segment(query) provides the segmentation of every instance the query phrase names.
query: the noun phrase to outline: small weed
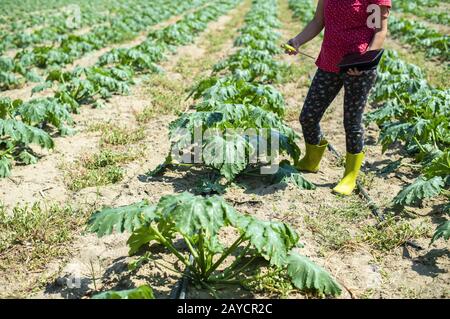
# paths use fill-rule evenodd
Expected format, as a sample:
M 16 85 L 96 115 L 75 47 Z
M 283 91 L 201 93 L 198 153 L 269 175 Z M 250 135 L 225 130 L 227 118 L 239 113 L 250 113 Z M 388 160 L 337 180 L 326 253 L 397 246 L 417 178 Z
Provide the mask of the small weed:
M 320 237 L 322 243 L 327 249 L 337 250 L 354 242 L 354 240 L 351 235 L 346 226 L 341 224 L 336 218 L 329 217 L 322 215 L 316 216 L 318 217 L 305 216 L 304 221 L 309 229 Z
M 130 129 L 122 127 L 111 127 L 110 130 L 106 130 L 102 132 L 101 140 L 101 144 L 118 145 L 126 145 L 140 141 L 145 138 L 145 132 L 143 128 L 134 129 Z
M 155 118 L 155 116 L 159 113 L 151 106 L 147 106 L 140 112 L 135 113 L 135 118 L 137 122 L 142 124 L 144 123 L 148 123 L 151 119 Z
M 72 239 L 74 234 L 86 221 L 86 215 L 82 211 L 69 206 L 61 206 L 57 204 L 46 205 L 41 203 L 36 203 L 31 206 L 17 206 L 8 212 L 5 207 L 0 206 L 0 269 L 4 270 L 13 269 L 15 273 L 19 268 L 24 267 L 29 271 L 45 268 L 51 259 L 62 256 L 66 251 L 66 243 Z
M 126 171 L 118 165 L 127 163 L 143 156 L 142 151 L 137 151 L 129 149 L 120 151 L 115 151 L 108 149 L 103 149 L 98 153 L 81 157 L 75 164 L 64 167 L 66 174 L 66 178 L 68 182 L 68 186 L 70 190 L 77 191 L 89 187 L 98 186 L 102 186 L 117 183 L 123 179 L 125 172 Z
M 370 288 L 368 289 L 367 289 L 360 295 L 359 296 L 360 299 L 373 299 L 376 293 L 375 289 L 371 288 Z
M 80 172 L 79 176 L 73 176 L 69 185 L 69 190 L 77 191 L 89 187 L 98 186 L 102 186 L 116 183 L 122 180 L 124 176 L 124 170 L 117 166 L 107 166 L 99 169 L 82 171 Z
M 267 269 L 265 270 L 260 270 L 256 277 L 256 279 L 251 282 L 247 283 L 249 289 L 256 292 L 262 292 L 274 296 L 278 296 L 282 298 L 288 298 L 290 294 L 296 290 L 287 275 L 273 269 Z
M 91 170 L 96 169 L 103 168 L 108 166 L 122 163 L 126 163 L 134 160 L 142 155 L 126 149 L 126 152 L 116 152 L 112 150 L 108 149 L 104 149 L 99 152 L 101 153 L 94 154 L 85 158 L 83 162 L 84 167 Z
M 183 81 L 177 79 L 173 79 L 164 74 L 159 74 L 152 76 L 146 84 L 147 86 L 146 93 L 149 97 L 152 104 L 142 111 L 150 114 L 149 107 L 153 110 L 154 114 L 173 114 L 177 110 L 183 107 L 186 94 L 186 87 Z
M 375 175 L 374 172 L 370 171 L 371 172 L 361 172 L 360 177 L 359 175 L 359 180 L 366 189 L 371 189 L 374 184 L 375 179 Z
M 330 209 L 330 214 L 335 215 L 341 216 L 346 220 L 350 222 L 354 222 L 363 220 L 370 216 L 370 211 L 367 206 L 366 206 L 360 201 L 362 200 L 350 198 L 349 202 L 346 206 L 337 208 Z
M 423 225 L 415 226 L 408 222 L 390 215 L 384 222 L 380 223 L 378 227 L 369 225 L 362 229 L 362 233 L 361 240 L 377 250 L 384 252 L 388 252 L 404 244 L 406 241 L 418 238 L 424 236 L 429 232 L 428 228 Z
M 143 127 L 139 127 L 135 129 L 133 129 L 118 125 L 115 125 L 109 122 L 98 122 L 100 123 L 95 123 L 89 126 L 88 129 L 89 132 L 101 132 L 101 137 L 100 144 L 103 145 L 107 144 L 110 145 L 127 145 L 141 141 L 145 138 L 145 132 Z
M 213 66 L 217 61 L 211 56 L 203 57 L 200 59 L 196 59 L 191 56 L 186 56 L 188 57 L 183 57 L 178 60 L 176 65 L 174 69 L 177 73 L 181 74 L 185 79 L 189 79 L 193 83 L 197 83 L 200 79 L 200 73 L 210 71 Z

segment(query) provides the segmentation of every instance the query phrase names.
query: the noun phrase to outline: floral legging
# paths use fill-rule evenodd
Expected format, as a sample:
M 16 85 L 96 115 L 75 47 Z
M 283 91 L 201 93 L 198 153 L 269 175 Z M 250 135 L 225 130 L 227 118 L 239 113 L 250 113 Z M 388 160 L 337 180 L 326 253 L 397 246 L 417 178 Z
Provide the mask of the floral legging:
M 376 81 L 377 73 L 377 69 L 365 71 L 359 76 L 352 76 L 340 73 L 331 73 L 318 69 L 313 80 L 305 101 L 300 117 L 304 138 L 306 143 L 314 145 L 318 145 L 323 137 L 320 125 L 320 121 L 326 110 L 344 85 L 345 90 L 344 103 L 344 124 L 346 136 L 346 144 L 347 152 L 354 154 L 362 152 L 364 145 L 364 129 L 362 121 L 365 106 L 367 102 L 370 91 Z

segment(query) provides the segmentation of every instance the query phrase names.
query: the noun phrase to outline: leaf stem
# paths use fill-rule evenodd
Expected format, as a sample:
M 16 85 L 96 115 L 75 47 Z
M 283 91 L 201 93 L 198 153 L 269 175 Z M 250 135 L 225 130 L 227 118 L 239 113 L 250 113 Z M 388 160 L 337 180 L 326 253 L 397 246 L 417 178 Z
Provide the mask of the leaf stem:
M 187 267 L 191 268 L 191 266 L 184 256 L 178 252 L 171 242 L 166 239 L 155 227 L 151 226 L 150 227 L 154 232 L 160 242 L 166 247 Z
M 235 260 L 224 272 L 217 276 L 214 276 L 211 278 L 216 279 L 220 279 L 227 278 L 228 274 L 233 271 L 239 262 L 242 258 L 248 251 L 251 245 L 250 242 L 244 249 L 243 251 Z
M 216 270 L 221 263 L 241 244 L 244 239 L 245 235 L 244 233 L 222 254 L 222 255 L 213 265 L 207 272 L 205 275 L 206 279 L 207 278 L 211 275 L 212 272 Z
M 243 270 L 249 266 L 258 256 L 253 256 L 248 262 L 238 269 L 232 273 L 227 276 L 226 279 L 228 279 L 233 277 L 237 275 Z

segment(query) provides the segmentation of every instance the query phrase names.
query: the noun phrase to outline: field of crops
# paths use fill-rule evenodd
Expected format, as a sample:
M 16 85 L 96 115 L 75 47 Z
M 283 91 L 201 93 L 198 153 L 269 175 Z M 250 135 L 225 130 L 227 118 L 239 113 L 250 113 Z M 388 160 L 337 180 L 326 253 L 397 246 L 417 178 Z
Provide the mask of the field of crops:
M 345 138 L 341 93 L 323 116 L 322 127 L 330 145 L 318 174 L 302 173 L 294 167 L 305 148 L 298 116 L 317 66 L 307 56 L 287 56 L 280 47 L 314 17 L 315 0 L 83 0 L 17 1 L 3 0 L 0 19 L 0 298 L 248 298 L 450 298 L 450 108 L 449 1 L 426 0 L 394 1 L 384 55 L 365 116 L 366 134 L 366 157 L 355 194 L 345 198 L 331 192 L 344 170 Z M 301 48 L 309 55 L 318 56 L 322 35 Z

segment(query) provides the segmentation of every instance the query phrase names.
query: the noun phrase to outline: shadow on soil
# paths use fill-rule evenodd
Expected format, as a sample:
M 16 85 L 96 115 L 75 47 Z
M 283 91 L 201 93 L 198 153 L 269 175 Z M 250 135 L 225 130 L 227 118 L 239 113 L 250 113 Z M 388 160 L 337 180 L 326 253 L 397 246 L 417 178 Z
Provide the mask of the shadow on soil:
M 172 168 L 161 175 L 154 176 L 144 175 L 139 175 L 138 180 L 143 183 L 158 182 L 170 183 L 173 187 L 175 192 L 183 192 L 187 191 L 199 195 L 207 195 L 221 193 L 213 190 L 209 193 L 204 193 L 204 185 L 208 183 L 213 184 L 217 181 L 217 175 L 212 169 L 204 169 L 193 167 L 189 168 L 185 167 L 178 167 L 176 168 Z M 245 189 L 245 194 L 264 195 L 273 194 L 284 189 L 289 186 L 285 183 L 273 184 L 271 186 L 269 177 L 259 176 L 253 176 L 241 175 L 236 178 L 232 185 Z M 226 186 L 222 189 L 225 190 Z M 329 185 L 324 185 L 325 187 Z
M 440 274 L 447 273 L 449 269 L 440 268 L 437 264 L 437 260 L 442 257 L 446 258 L 450 258 L 450 252 L 446 249 L 432 249 L 425 254 L 414 259 L 413 263 L 411 268 L 419 274 L 423 276 L 434 277 L 438 276 Z
M 179 274 L 168 272 L 162 267 L 151 261 L 145 262 L 135 270 L 129 270 L 129 262 L 125 256 L 112 260 L 104 271 L 94 279 L 85 274 L 77 278 L 69 274 L 56 278 L 54 281 L 47 284 L 44 290 L 45 295 L 66 299 L 73 299 L 90 298 L 94 295 L 103 291 L 114 290 L 118 291 L 137 288 L 136 282 L 148 284 L 153 289 L 156 299 L 165 299 L 174 298 L 174 293 L 178 286 L 180 278 Z M 255 294 L 237 284 L 215 285 L 214 287 L 216 294 L 219 298 L 242 299 L 255 298 Z M 187 293 L 189 298 L 213 298 L 213 295 L 206 289 L 189 283 Z M 146 252 L 149 252 L 153 260 L 163 260 L 166 255 L 162 246 L 156 244 L 148 248 L 143 248 L 138 253 L 139 257 Z M 261 267 L 268 266 L 264 261 L 255 260 L 248 272 L 242 274 L 245 277 L 255 272 Z M 178 240 L 173 244 L 178 250 L 187 252 L 187 248 L 182 240 Z M 179 273 L 183 273 L 185 270 L 181 263 L 176 262 L 170 265 Z M 233 254 L 235 257 L 241 253 L 240 248 Z M 244 258 L 242 264 L 249 262 Z

